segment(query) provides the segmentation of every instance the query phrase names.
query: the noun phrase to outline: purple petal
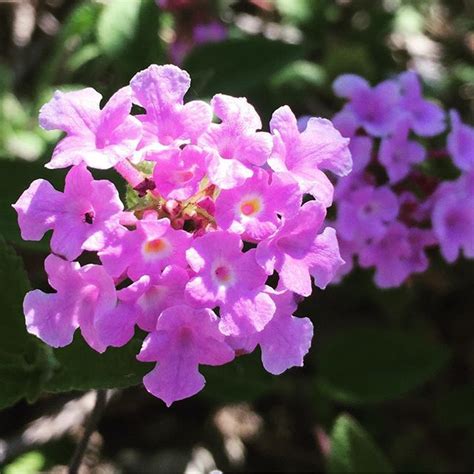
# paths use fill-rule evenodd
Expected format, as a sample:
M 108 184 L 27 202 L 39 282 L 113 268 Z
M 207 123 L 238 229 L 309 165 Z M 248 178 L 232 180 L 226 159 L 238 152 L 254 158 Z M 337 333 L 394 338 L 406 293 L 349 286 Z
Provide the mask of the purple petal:
M 337 78 L 333 83 L 333 90 L 336 95 L 340 97 L 349 99 L 362 91 L 369 89 L 370 87 L 367 81 L 361 77 L 357 75 L 353 74 L 343 74 Z

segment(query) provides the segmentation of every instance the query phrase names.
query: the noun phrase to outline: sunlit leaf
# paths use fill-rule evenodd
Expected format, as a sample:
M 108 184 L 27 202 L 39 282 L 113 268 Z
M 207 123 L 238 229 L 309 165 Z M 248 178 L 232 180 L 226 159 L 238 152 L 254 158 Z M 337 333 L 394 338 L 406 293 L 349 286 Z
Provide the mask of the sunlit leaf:
M 377 473 L 379 474 L 395 472 L 384 455 L 376 445 L 372 438 L 362 427 L 358 422 L 348 415 L 341 415 L 335 422 L 331 435 L 331 442 L 330 453 L 327 465 L 327 469 L 329 473 Z

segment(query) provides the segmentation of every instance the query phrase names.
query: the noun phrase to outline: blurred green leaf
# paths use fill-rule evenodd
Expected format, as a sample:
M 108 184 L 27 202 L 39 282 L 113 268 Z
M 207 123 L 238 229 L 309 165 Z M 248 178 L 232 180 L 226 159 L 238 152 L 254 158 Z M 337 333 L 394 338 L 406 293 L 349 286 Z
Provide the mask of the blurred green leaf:
M 327 465 L 328 473 L 390 473 L 395 472 L 384 455 L 376 445 L 372 438 L 362 427 L 358 422 L 348 415 L 345 414 L 338 417 L 334 425 L 331 435 L 331 449 Z
M 73 343 L 66 347 L 54 350 L 54 355 L 59 364 L 45 387 L 45 391 L 56 392 L 61 392 L 75 390 L 87 390 L 91 389 L 127 387 L 141 383 L 143 376 L 152 369 L 153 365 L 137 361 L 136 356 L 140 350 L 141 340 L 134 339 L 121 348 L 109 348 L 102 354 L 96 352 L 85 343 L 80 334 L 76 333 Z
M 374 328 L 354 328 L 341 331 L 321 345 L 318 357 L 319 373 L 318 384 L 320 389 L 335 400 L 350 404 L 378 402 L 399 398 L 403 394 L 420 386 L 436 374 L 448 361 L 449 353 L 446 347 L 437 343 L 427 341 L 413 334 Z
M 164 58 L 164 46 L 158 34 L 160 23 L 160 11 L 153 0 L 117 0 L 107 4 L 101 14 L 97 26 L 97 36 L 98 44 L 102 51 L 112 60 L 111 67 L 119 71 L 123 81 L 128 81 L 138 70 L 146 68 L 150 63 L 161 63 Z
M 97 26 L 97 34 L 98 44 L 107 55 L 113 58 L 120 56 L 129 45 L 133 38 L 138 25 L 141 2 L 141 0 L 116 0 L 106 4 L 99 18 Z
M 102 2 L 98 2 L 93 0 L 86 0 L 79 3 L 77 6 L 68 17 L 65 22 L 62 29 L 61 34 L 63 40 L 76 37 L 83 40 L 87 37 L 89 37 L 94 30 L 94 27 L 100 18 L 100 13 L 103 8 Z M 114 1 L 112 3 L 122 3 L 120 1 Z
M 5 66 L 4 64 L 0 63 L 0 96 L 11 89 L 12 79 L 12 72 L 9 67 Z
M 312 16 L 314 9 L 315 0 L 276 0 L 276 6 L 281 15 L 286 19 L 292 22 L 299 23 L 304 23 L 308 21 Z
M 308 61 L 303 60 L 299 60 L 289 64 L 276 74 L 274 74 L 271 80 L 273 86 L 278 87 L 286 87 L 290 86 L 294 89 L 304 90 L 305 86 L 309 85 L 316 88 L 323 86 L 327 80 L 325 70 L 318 65 Z
M 3 121 L 8 122 L 9 125 L 13 127 L 20 127 L 25 126 L 29 118 L 24 106 L 20 102 L 14 94 L 8 93 L 0 97 L 0 119 Z
M 0 285 L 3 290 L 2 295 L 2 316 L 0 320 L 0 378 L 2 385 L 0 392 L 0 408 L 8 406 L 25 397 L 30 401 L 35 400 L 42 390 L 42 385 L 51 374 L 54 363 L 51 351 L 36 338 L 28 334 L 26 330 L 22 306 L 24 296 L 29 289 L 28 280 L 21 260 L 10 247 L 0 235 Z
M 39 87 L 39 92 L 57 83 L 58 77 L 62 71 L 65 62 L 66 67 L 71 64 L 66 59 L 68 55 L 80 54 L 81 50 L 91 44 L 95 44 L 95 27 L 100 16 L 103 6 L 100 2 L 89 0 L 78 3 L 66 19 L 56 39 L 54 48 L 47 61 L 40 70 L 38 81 Z M 64 83 L 64 76 L 60 81 Z
M 101 53 L 101 49 L 95 44 L 88 44 L 83 47 L 76 52 L 68 59 L 67 63 L 67 67 L 69 71 L 74 72 L 79 69 L 90 61 L 99 57 Z
M 218 92 L 236 95 L 242 94 L 251 89 L 260 86 L 265 87 L 272 75 L 281 70 L 290 63 L 303 57 L 304 51 L 302 46 L 284 43 L 279 41 L 274 41 L 261 37 L 251 37 L 243 39 L 230 39 L 222 42 L 205 44 L 195 48 L 186 58 L 183 67 L 190 73 L 193 80 L 192 91 L 202 96 L 211 96 Z
M 351 73 L 358 74 L 371 81 L 375 78 L 375 67 L 367 45 L 353 42 L 348 43 L 342 42 L 330 45 L 324 53 L 322 65 L 331 81 L 341 74 L 346 73 Z
M 414 34 L 422 32 L 425 24 L 425 19 L 422 13 L 415 8 L 415 6 L 409 5 L 404 5 L 397 9 L 394 21 L 394 31 L 399 33 L 408 34 Z
M 42 471 L 46 463 L 46 459 L 42 453 L 38 451 L 31 451 L 20 456 L 10 463 L 4 468 L 4 474 L 36 474 Z
M 436 417 L 440 425 L 444 428 L 474 427 L 474 412 L 472 408 L 474 397 L 474 383 L 452 389 L 444 396 L 437 399 L 435 410 Z
M 25 130 L 20 130 L 18 131 L 13 131 L 6 137 L 4 146 L 6 151 L 10 154 L 11 157 L 23 159 L 29 161 L 37 160 L 44 152 L 46 148 L 46 143 L 40 135 L 34 132 Z

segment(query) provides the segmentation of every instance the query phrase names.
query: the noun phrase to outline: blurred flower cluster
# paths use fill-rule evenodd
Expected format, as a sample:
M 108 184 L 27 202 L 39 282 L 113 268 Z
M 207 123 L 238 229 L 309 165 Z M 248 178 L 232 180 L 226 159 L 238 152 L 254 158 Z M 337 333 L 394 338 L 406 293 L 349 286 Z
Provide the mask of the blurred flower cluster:
M 346 262 L 339 272 L 340 277 L 350 272 L 356 259 L 362 268 L 375 267 L 375 284 L 381 287 L 395 287 L 404 283 L 411 274 L 425 271 L 430 263 L 425 252 L 426 247 L 438 246 L 443 257 L 452 264 L 463 251 L 465 257 L 474 259 L 474 129 L 462 123 L 456 110 L 449 113 L 449 133 L 446 134 L 446 114 L 440 106 L 424 99 L 418 76 L 413 71 L 409 71 L 372 87 L 361 77 L 354 75 L 341 75 L 333 84 L 334 94 L 348 100 L 343 109 L 333 117 L 335 125 L 342 134 L 351 139 L 350 147 L 354 163 L 354 172 L 348 177 L 339 180 L 336 190 L 337 216 L 334 225 L 340 238 L 341 254 Z M 452 179 L 447 181 L 444 174 L 438 176 L 433 172 L 441 161 L 445 168 L 451 168 Z
M 136 326 L 147 333 L 138 360 L 158 364 L 143 380 L 147 390 L 168 403 L 194 395 L 203 388 L 205 382 L 198 365 L 221 365 L 260 346 L 264 368 L 275 375 L 301 363 L 311 344 L 313 329 L 310 319 L 293 317 L 299 298 L 311 295 L 311 277 L 320 289 L 330 282 L 342 264 L 334 228 L 325 227 L 326 208 L 332 204 L 333 187 L 324 170 L 342 176 L 350 172 L 352 165 L 348 138 L 343 138 L 328 119 L 310 118 L 304 132 L 299 132 L 294 114 L 285 106 L 273 112 L 269 132 L 263 132 L 259 115 L 246 99 L 216 94 L 210 104 L 200 101 L 183 102 L 190 85 L 189 75 L 176 66 L 152 66 L 134 76 L 129 85 L 116 92 L 101 110 L 101 95 L 91 88 L 66 93 L 58 92 L 40 111 L 40 125 L 47 130 L 61 130 L 67 134 L 57 145 L 47 168 L 69 168 L 63 193 L 43 179 L 35 180 L 14 205 L 24 240 L 38 240 L 51 229 L 51 252 L 44 264 L 54 294 L 36 290 L 28 293 L 23 304 L 28 330 L 53 347 L 69 346 L 78 327 L 89 346 L 99 352 L 125 345 L 134 335 Z M 88 168 L 116 170 L 128 183 L 126 210 L 112 181 L 95 180 Z M 80 257 L 91 263 L 82 265 L 77 261 Z M 132 104 L 140 110 L 132 116 Z
M 197 0 L 156 0 L 156 4 L 161 10 L 172 12 L 174 21 L 174 28 L 173 37 L 168 50 L 168 54 L 171 61 L 175 64 L 181 64 L 186 55 L 196 46 L 207 43 L 221 41 L 227 38 L 228 34 L 227 28 L 224 23 L 217 18 L 208 2 Z

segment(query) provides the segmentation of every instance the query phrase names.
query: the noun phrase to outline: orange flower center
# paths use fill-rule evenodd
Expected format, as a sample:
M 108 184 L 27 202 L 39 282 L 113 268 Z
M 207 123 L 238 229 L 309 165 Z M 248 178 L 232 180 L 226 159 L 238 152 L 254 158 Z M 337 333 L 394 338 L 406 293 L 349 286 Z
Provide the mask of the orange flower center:
M 158 239 L 160 238 L 152 240 L 146 242 L 144 246 L 144 249 L 146 253 L 155 254 L 162 252 L 166 249 L 167 245 L 166 246 L 166 241 L 163 239 Z
M 261 210 L 261 203 L 259 199 L 257 198 L 253 198 L 255 199 L 250 199 L 242 202 L 240 207 L 241 213 L 245 215 L 245 216 L 249 216 L 253 215 L 257 213 Z

